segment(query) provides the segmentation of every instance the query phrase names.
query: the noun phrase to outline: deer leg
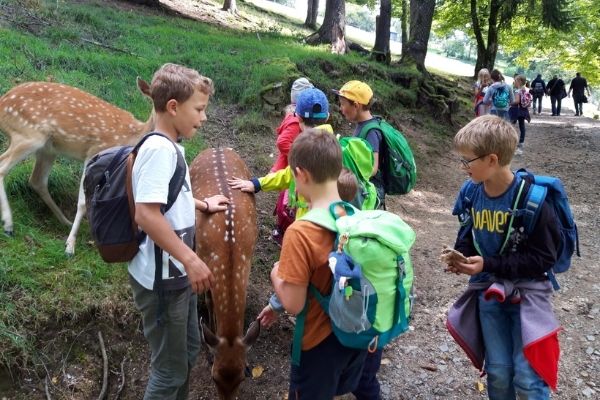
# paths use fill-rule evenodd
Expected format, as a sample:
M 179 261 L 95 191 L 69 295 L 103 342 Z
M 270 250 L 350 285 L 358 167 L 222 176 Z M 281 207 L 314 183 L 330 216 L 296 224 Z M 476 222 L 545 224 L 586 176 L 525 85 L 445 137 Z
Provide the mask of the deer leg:
M 51 197 L 48 188 L 48 180 L 52 165 L 56 157 L 57 156 L 46 147 L 43 147 L 37 151 L 35 165 L 29 180 L 30 185 L 39 195 L 44 202 L 50 209 L 61 223 L 67 225 L 71 225 L 71 223 L 59 208 Z
M 4 185 L 4 178 L 15 165 L 37 150 L 45 144 L 43 142 L 27 141 L 20 141 L 16 140 L 12 137 L 8 148 L 0 157 L 0 206 L 2 219 L 4 227 L 4 232 L 8 235 L 13 235 L 13 225 L 12 212 L 9 204 Z
M 84 188 L 85 169 L 88 163 L 87 158 L 84 163 L 83 172 L 81 177 L 80 184 L 78 199 L 77 210 L 73 223 L 72 227 L 66 242 L 66 247 L 65 252 L 67 256 L 72 256 L 75 251 L 76 236 L 78 232 L 83 216 L 85 215 L 86 207 Z

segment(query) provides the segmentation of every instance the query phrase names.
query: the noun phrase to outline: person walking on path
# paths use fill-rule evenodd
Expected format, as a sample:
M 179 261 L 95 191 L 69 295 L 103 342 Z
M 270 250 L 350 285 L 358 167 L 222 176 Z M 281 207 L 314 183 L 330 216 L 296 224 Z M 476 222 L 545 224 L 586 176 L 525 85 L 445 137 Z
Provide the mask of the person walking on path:
M 571 81 L 569 90 L 568 95 L 570 97 L 573 91 L 573 99 L 576 111 L 575 116 L 582 116 L 582 104 L 588 101 L 585 95 L 586 90 L 589 97 L 591 96 L 589 88 L 587 82 L 585 78 L 581 77 L 581 75 L 578 71 L 575 78 Z
M 543 79 L 541 74 L 538 74 L 536 78 L 531 82 L 531 86 L 533 98 L 533 114 L 536 114 L 536 103 L 537 105 L 537 114 L 541 114 L 542 104 L 542 100 L 546 91 L 546 85 Z
M 476 117 L 488 114 L 490 107 L 487 105 L 483 104 L 483 100 L 488 89 L 491 84 L 493 83 L 488 69 L 482 68 L 478 74 L 478 79 L 474 86 L 474 105 L 475 113 Z
M 485 95 L 483 103 L 487 105 L 491 105 L 490 114 L 495 115 L 506 120 L 509 120 L 508 112 L 510 104 L 514 102 L 514 96 L 512 88 L 504 82 L 504 78 L 499 70 L 495 69 L 491 72 L 491 77 L 494 83 L 490 86 Z
M 547 89 L 547 93 L 550 97 L 551 101 L 552 112 L 552 116 L 560 116 L 562 99 L 566 96 L 565 84 L 563 80 L 554 75 L 552 80 L 549 81 L 546 87 Z

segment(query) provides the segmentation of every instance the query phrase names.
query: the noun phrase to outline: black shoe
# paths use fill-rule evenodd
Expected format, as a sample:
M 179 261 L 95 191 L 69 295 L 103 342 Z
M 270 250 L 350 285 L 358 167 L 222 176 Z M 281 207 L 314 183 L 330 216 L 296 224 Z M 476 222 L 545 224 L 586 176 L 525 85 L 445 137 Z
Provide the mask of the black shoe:
M 557 116 L 557 114 L 551 114 L 551 116 Z

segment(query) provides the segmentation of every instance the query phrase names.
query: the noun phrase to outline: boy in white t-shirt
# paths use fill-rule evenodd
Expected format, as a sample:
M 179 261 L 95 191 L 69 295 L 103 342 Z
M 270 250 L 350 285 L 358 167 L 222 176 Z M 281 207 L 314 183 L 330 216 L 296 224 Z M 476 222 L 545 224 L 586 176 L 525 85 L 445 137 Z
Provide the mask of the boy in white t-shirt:
M 136 206 L 135 221 L 147 235 L 140 245 L 140 250 L 129 264 L 128 268 L 135 304 L 142 314 L 145 338 L 149 341 L 151 352 L 151 370 L 144 399 L 187 399 L 189 373 L 196 360 L 200 346 L 197 312 L 197 294 L 210 289 L 213 277 L 207 266 L 194 252 L 195 211 L 216 212 L 225 210 L 228 199 L 221 194 L 201 201 L 193 198 L 187 164 L 184 184 L 172 207 L 163 214 L 169 191 L 169 182 L 175 171 L 177 163 L 177 151 L 174 145 L 179 139 L 191 138 L 207 118 L 205 112 L 210 95 L 215 93 L 211 79 L 201 76 L 197 71 L 175 64 L 164 64 L 154 75 L 150 86 L 146 86 L 144 92 L 153 100 L 155 115 L 155 130 L 165 136 L 156 135 L 147 139 L 140 148 L 133 167 L 132 177 L 133 191 Z M 177 149 L 183 154 L 184 148 L 177 144 Z

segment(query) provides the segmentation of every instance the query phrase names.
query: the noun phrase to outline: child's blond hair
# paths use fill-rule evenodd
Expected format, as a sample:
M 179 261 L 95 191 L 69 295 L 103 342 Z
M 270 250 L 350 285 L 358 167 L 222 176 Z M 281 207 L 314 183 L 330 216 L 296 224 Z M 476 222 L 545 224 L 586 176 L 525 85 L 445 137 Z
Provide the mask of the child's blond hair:
M 517 81 L 521 83 L 522 84 L 518 85 L 520 87 L 525 86 L 527 82 L 527 80 L 525 76 L 520 74 L 515 77 L 515 81 Z
M 324 183 L 331 180 L 337 181 L 342 167 L 342 157 L 340 144 L 334 135 L 324 130 L 312 128 L 304 131 L 295 139 L 288 157 L 290 167 L 294 172 L 298 167 L 309 172 L 315 183 Z
M 339 195 L 342 201 L 351 202 L 355 197 L 358 190 L 358 183 L 357 179 L 350 169 L 344 167 L 341 171 L 337 180 L 337 186 Z
M 150 87 L 150 96 L 153 100 L 154 108 L 157 112 L 162 112 L 166 111 L 166 105 L 169 100 L 173 99 L 180 103 L 184 102 L 190 98 L 196 90 L 208 95 L 214 94 L 214 86 L 211 79 L 201 75 L 198 71 L 177 64 L 167 63 L 160 67 L 154 74 Z
M 519 136 L 510 123 L 494 115 L 485 115 L 474 119 L 456 133 L 453 143 L 456 150 L 461 151 L 470 151 L 478 157 L 491 154 L 497 154 L 499 165 L 504 166 L 509 165 L 511 161 L 519 140 Z

